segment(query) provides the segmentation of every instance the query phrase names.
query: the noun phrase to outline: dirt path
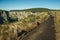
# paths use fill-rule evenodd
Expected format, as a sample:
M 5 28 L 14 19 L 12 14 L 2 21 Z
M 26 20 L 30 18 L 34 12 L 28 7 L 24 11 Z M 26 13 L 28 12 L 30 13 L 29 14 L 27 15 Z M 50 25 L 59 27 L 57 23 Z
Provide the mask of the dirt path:
M 19 40 L 55 40 L 55 33 L 54 24 L 53 20 L 54 22 L 53 18 L 49 17 L 48 20 L 41 24 L 39 25 L 41 26 L 39 26 L 34 30 L 26 35 L 26 36 Z

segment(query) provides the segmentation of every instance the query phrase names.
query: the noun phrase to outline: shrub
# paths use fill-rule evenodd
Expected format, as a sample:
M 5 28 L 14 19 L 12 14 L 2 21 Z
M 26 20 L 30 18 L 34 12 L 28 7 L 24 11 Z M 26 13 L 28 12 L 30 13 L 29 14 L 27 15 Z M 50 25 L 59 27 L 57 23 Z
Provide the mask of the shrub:
M 13 22 L 18 21 L 18 20 L 17 16 L 16 18 L 9 17 L 9 22 Z

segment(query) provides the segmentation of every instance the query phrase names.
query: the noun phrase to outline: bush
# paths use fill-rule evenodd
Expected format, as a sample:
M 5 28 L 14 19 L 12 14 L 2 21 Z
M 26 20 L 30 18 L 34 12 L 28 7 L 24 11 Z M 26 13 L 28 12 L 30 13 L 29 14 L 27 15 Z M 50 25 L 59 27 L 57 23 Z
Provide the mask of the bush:
M 18 21 L 18 20 L 17 16 L 16 18 L 9 17 L 9 22 L 13 22 Z
M 41 18 L 39 16 L 31 15 L 27 16 L 29 17 L 19 20 L 23 23 L 20 23 L 25 26 L 29 23 L 31 22 L 35 22 L 37 20 Z

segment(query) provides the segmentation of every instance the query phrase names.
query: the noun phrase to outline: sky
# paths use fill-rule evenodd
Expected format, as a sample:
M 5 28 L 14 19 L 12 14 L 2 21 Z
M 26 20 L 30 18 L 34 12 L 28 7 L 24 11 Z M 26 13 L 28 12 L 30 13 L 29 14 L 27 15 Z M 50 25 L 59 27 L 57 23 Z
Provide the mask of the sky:
M 60 0 L 0 0 L 0 9 L 9 10 L 22 9 L 35 8 L 43 8 L 56 9 L 60 9 Z

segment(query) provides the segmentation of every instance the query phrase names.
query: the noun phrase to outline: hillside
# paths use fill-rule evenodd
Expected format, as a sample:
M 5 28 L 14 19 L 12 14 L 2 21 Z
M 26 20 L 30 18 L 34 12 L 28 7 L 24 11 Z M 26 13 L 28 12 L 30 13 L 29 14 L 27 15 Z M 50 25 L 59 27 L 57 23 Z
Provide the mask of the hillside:
M 54 34 L 54 35 L 52 35 L 52 38 L 55 38 L 56 37 L 56 40 L 60 40 L 60 10 L 52 10 L 52 9 L 47 9 L 47 8 L 30 8 L 30 9 L 24 9 L 24 10 L 10 10 L 10 11 L 13 11 L 13 13 L 16 11 L 16 12 L 18 12 L 17 14 L 15 13 L 15 14 L 12 14 L 14 16 L 15 15 L 16 16 L 16 15 L 19 16 L 19 19 L 21 16 L 24 16 L 24 19 L 21 19 L 19 21 L 15 21 L 10 23 L 10 22 L 7 21 L 3 21 L 4 23 L 2 25 L 0 24 L 0 40 L 5 40 L 6 39 L 6 40 L 17 40 L 18 37 L 17 36 L 20 36 L 21 37 L 23 35 L 25 36 L 24 34 L 27 33 L 28 34 L 29 32 L 33 31 L 35 28 L 39 28 L 43 26 L 44 29 L 47 29 L 43 31 L 42 29 L 43 32 L 42 35 L 38 36 L 40 38 L 40 36 L 42 37 L 41 39 L 45 39 L 45 38 L 48 38 L 48 39 L 51 38 L 51 35 L 50 34 Z M 32 15 L 30 14 L 25 18 L 25 16 L 24 15 L 26 15 L 26 13 L 28 14 L 27 12 L 25 12 L 25 14 L 24 13 L 23 11 L 28 11 L 29 12 L 29 11 L 32 11 L 30 13 L 33 12 L 33 14 Z M 37 29 L 36 32 L 34 31 L 34 33 L 33 33 L 34 34 L 34 33 L 38 33 L 37 35 L 40 34 L 38 32 L 40 32 L 41 29 Z M 47 20 L 50 16 L 53 16 L 53 20 L 50 18 L 49 20 Z M 21 14 L 24 14 L 24 15 L 21 15 L 19 14 L 20 11 L 22 11 L 22 13 Z M 49 34 L 49 38 L 48 38 L 48 35 L 45 34 Z M 38 25 L 41 25 L 40 27 L 38 27 Z M 16 20 L 14 18 L 11 19 Z M 54 25 L 52 25 L 52 22 Z M 36 12 L 36 14 L 34 12 Z M 44 23 L 43 25 L 42 23 Z M 37 31 L 37 30 L 39 30 L 39 31 Z M 53 36 L 56 35 L 56 36 Z M 2 14 L 2 13 L 0 12 Z M 5 15 L 5 14 L 3 13 Z M 51 13 L 49 14 L 49 13 Z M 53 26 L 55 26 L 53 27 Z M 53 30 L 55 30 L 53 31 Z M 50 32 L 48 33 L 48 32 Z M 3 38 L 5 38 L 3 39 Z M 16 14 L 16 15 L 15 15 Z M 18 15 L 17 14 L 18 14 Z M 33 15 L 34 14 L 34 15 Z M 50 14 L 51 14 L 51 15 Z M 19 16 L 20 15 L 20 16 Z M 5 16 L 4 16 L 5 17 Z M 2 22 L 2 21 L 1 21 Z M 54 22 L 54 23 L 53 23 Z M 41 24 L 42 24 L 42 25 Z M 51 24 L 51 25 L 50 25 Z M 48 28 L 47 28 L 48 27 Z M 31 36 L 30 36 L 31 37 Z M 43 38 L 44 37 L 44 38 Z M 25 40 L 25 39 L 24 40 Z

